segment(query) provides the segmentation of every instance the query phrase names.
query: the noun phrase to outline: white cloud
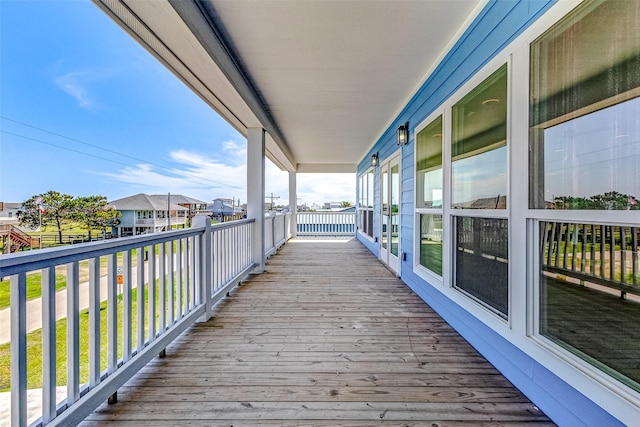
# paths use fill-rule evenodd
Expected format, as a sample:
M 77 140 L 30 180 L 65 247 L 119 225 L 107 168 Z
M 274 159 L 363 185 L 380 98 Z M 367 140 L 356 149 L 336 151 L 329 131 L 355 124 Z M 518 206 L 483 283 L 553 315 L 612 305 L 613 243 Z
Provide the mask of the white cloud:
M 116 69 L 103 68 L 78 71 L 66 72 L 54 78 L 55 84 L 61 89 L 77 101 L 78 105 L 82 108 L 90 110 L 97 108 L 101 105 L 91 96 L 91 89 L 96 83 L 109 78 L 118 72 Z
M 182 194 L 208 202 L 219 197 L 239 199 L 246 203 L 246 145 L 232 141 L 223 142 L 223 152 L 218 156 L 209 156 L 182 149 L 169 153 L 171 160 L 176 164 L 174 168 L 169 170 L 146 164 L 125 167 L 113 173 L 100 173 L 119 185 L 116 198 L 122 197 L 141 192 L 148 193 L 165 193 Z M 297 174 L 298 203 L 321 205 L 325 202 L 355 201 L 355 174 Z M 276 205 L 288 205 L 288 172 L 281 171 L 269 161 L 266 161 L 265 174 L 265 193 L 268 198 L 273 193 Z

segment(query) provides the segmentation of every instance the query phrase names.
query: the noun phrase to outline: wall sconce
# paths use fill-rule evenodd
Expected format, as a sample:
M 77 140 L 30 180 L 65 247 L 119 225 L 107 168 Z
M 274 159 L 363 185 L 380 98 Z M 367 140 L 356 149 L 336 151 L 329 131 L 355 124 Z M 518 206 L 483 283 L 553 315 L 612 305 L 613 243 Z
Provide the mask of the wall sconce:
M 372 167 L 376 167 L 378 164 L 379 159 L 378 158 L 378 154 L 377 152 L 373 154 L 372 153 L 371 160 L 371 165 Z
M 400 126 L 397 131 L 397 145 L 402 146 L 408 144 L 409 140 L 409 122 L 404 123 L 406 124 Z

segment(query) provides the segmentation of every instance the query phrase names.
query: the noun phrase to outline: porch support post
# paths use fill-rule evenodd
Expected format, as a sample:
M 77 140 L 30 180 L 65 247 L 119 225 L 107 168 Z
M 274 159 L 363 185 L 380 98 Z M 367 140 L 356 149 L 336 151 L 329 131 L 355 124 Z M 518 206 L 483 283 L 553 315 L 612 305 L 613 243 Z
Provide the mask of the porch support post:
M 247 128 L 247 218 L 255 220 L 253 229 L 252 248 L 252 257 L 256 267 L 252 273 L 259 274 L 264 271 L 265 263 L 265 240 L 264 236 L 265 220 L 264 208 L 265 194 L 265 131 L 261 128 Z
M 289 205 L 291 214 L 290 227 L 290 234 L 292 238 L 296 237 L 297 227 L 297 173 L 294 171 L 289 171 Z

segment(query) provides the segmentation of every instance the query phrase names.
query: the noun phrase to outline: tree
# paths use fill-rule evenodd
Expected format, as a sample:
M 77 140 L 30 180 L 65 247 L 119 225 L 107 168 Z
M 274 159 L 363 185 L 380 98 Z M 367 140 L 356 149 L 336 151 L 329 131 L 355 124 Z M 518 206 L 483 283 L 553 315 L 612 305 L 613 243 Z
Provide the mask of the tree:
M 73 210 L 73 195 L 64 194 L 51 190 L 46 193 L 33 196 L 22 203 L 22 208 L 17 215 L 21 226 L 26 226 L 34 229 L 40 226 L 53 226 L 57 228 L 58 236 L 58 242 L 62 244 L 62 227 L 71 217 Z
M 88 236 L 91 240 L 91 230 L 96 228 L 104 230 L 116 221 L 121 215 L 119 211 L 107 205 L 107 198 L 100 195 L 95 196 L 77 197 L 73 202 L 73 210 L 71 217 L 85 226 L 88 232 Z
M 351 202 L 346 201 L 342 201 L 344 202 L 341 202 L 340 207 L 343 208 L 347 208 L 352 206 Z
M 614 191 L 604 193 L 592 196 L 588 198 L 583 197 L 565 196 L 556 197 L 554 201 L 558 209 L 589 210 L 640 210 L 636 197 Z

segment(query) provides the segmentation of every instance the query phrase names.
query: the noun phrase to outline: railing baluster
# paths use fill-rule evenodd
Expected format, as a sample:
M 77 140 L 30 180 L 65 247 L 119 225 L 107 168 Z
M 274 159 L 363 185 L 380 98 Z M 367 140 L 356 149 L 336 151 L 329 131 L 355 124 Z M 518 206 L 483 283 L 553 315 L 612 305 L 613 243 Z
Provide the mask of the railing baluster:
M 203 277 L 202 273 L 203 269 L 202 263 L 203 259 L 202 257 L 195 254 L 203 254 L 203 249 L 200 238 L 194 237 L 193 243 L 194 251 L 194 256 L 193 260 L 195 268 L 193 269 L 194 277 L 194 306 L 198 305 L 204 302 L 203 297 L 202 289 Z
M 100 274 L 100 257 L 94 257 L 88 260 L 89 270 L 89 386 L 92 390 L 100 381 L 100 331 L 101 327 L 100 322 L 100 287 L 101 283 Z
M 586 258 L 587 236 L 587 231 L 588 225 L 584 224 L 582 224 L 582 234 L 581 255 L 580 273 L 585 273 L 586 269 Z
M 107 257 L 107 371 L 110 375 L 117 369 L 118 355 L 118 329 L 117 314 L 118 310 L 117 291 L 117 261 L 116 254 L 109 254 Z
M 184 292 L 184 314 L 188 313 L 190 306 L 190 292 L 189 279 L 190 273 L 189 259 L 190 242 L 188 238 L 184 241 L 184 254 L 183 252 L 184 260 L 184 267 L 183 271 L 184 277 L 183 276 Z
M 572 232 L 571 233 L 572 250 L 571 261 L 571 270 L 575 272 L 576 266 L 576 257 L 578 241 L 578 225 L 579 224 L 575 223 L 571 225 Z
M 625 284 L 627 283 L 626 272 L 627 267 L 626 264 L 627 253 L 626 246 L 627 248 L 625 228 L 626 227 L 622 226 L 618 228 L 620 228 L 620 234 L 621 256 L 621 283 Z
M 631 227 L 632 241 L 632 265 L 633 285 L 639 285 L 639 268 L 638 264 L 639 259 L 638 248 L 638 233 L 640 230 L 634 227 Z
M 131 358 L 132 352 L 132 334 L 133 334 L 132 319 L 132 253 L 130 249 L 123 252 L 123 320 L 122 324 L 123 328 L 123 350 L 122 348 L 123 361 L 126 362 Z
M 137 249 L 136 259 L 137 257 L 137 284 L 136 288 L 137 312 L 137 344 L 136 346 L 138 354 L 142 351 L 145 345 L 145 297 L 144 299 L 145 291 L 145 266 L 144 259 L 145 247 L 142 246 Z
M 164 242 L 158 245 L 159 273 L 158 272 L 159 306 L 159 324 L 158 331 L 160 334 L 164 332 L 166 328 L 166 274 L 167 276 L 166 267 L 166 245 Z
M 27 427 L 27 354 L 26 331 L 26 272 L 10 276 L 11 342 L 10 352 L 11 370 L 11 426 Z
M 611 226 L 607 226 L 610 234 L 610 245 L 609 252 L 610 256 L 609 273 L 610 274 L 609 279 L 613 281 L 615 278 L 615 263 L 616 258 L 615 254 L 616 250 L 615 248 L 616 244 L 615 233 L 615 227 Z
M 550 236 L 549 229 L 549 223 L 545 221 L 541 221 L 540 224 L 541 224 L 542 232 L 540 247 L 540 259 L 544 261 L 546 258 L 546 264 L 549 264 L 549 258 L 548 258 L 550 250 L 551 245 L 549 237 Z M 545 252 L 546 249 L 546 254 Z
M 148 296 L 147 300 L 148 306 L 148 340 L 150 343 L 156 340 L 156 290 L 157 286 L 156 279 L 156 252 L 155 243 L 149 246 L 148 252 L 149 256 L 148 267 L 149 265 Z
M 180 320 L 183 316 L 183 267 L 183 239 L 178 239 L 176 242 L 176 260 L 177 264 L 176 269 L 176 276 L 177 284 L 176 282 L 177 292 L 177 315 L 177 320 Z
M 169 242 L 168 267 L 168 290 L 169 296 L 168 319 L 168 323 L 169 327 L 174 324 L 175 310 L 175 296 L 174 273 L 174 242 L 173 240 Z
M 591 260 L 590 269 L 590 274 L 595 277 L 596 265 L 596 230 L 596 225 L 592 224 L 590 228 L 591 230 L 591 251 L 590 262 Z
M 600 277 L 605 278 L 606 274 L 605 273 L 606 269 L 605 254 L 606 248 L 605 250 L 606 244 L 606 226 L 601 224 L 600 229 Z
M 196 261 L 195 251 L 196 251 L 195 237 L 188 238 L 189 244 L 189 252 L 188 250 L 189 257 L 189 261 L 188 266 L 190 266 L 189 271 L 189 289 L 190 287 L 189 311 L 194 310 L 196 298 L 195 285 Z
M 564 241 L 563 251 L 562 258 L 562 266 L 567 269 L 569 268 L 568 261 L 568 256 L 570 249 L 570 241 L 571 243 L 570 233 L 571 223 L 563 224 L 563 232 L 562 241 Z
M 67 401 L 67 406 L 79 400 L 80 367 L 79 334 L 79 266 L 77 261 L 67 264 L 67 279 L 66 283 L 67 297 Z
M 43 382 L 42 395 L 42 417 L 44 425 L 50 422 L 56 417 L 56 341 L 56 280 L 55 267 L 47 267 L 42 270 L 42 278 L 41 282 L 42 290 L 42 378 Z

